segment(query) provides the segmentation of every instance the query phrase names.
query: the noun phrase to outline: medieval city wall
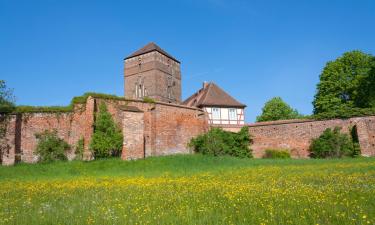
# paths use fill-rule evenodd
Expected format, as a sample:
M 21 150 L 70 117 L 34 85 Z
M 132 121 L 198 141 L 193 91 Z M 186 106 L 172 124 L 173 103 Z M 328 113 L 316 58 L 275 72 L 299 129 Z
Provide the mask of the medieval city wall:
M 118 126 L 122 129 L 124 137 L 122 156 L 125 160 L 181 153 L 185 154 L 193 152 L 186 146 L 192 138 L 209 130 L 207 115 L 202 110 L 175 104 L 146 102 L 135 100 L 115 100 L 89 97 L 85 104 L 79 104 L 75 105 L 73 112 L 57 113 L 26 113 L 8 116 L 6 120 L 6 133 L 0 144 L 2 148 L 1 161 L 3 165 L 11 165 L 17 162 L 35 163 L 38 158 L 34 151 L 37 145 L 35 134 L 48 130 L 56 130 L 59 136 L 72 145 L 72 150 L 67 153 L 69 159 L 73 159 L 75 146 L 80 139 L 84 139 L 85 149 L 84 158 L 88 160 L 92 158 L 89 144 L 94 130 L 93 126 L 96 113 L 102 103 L 106 104 L 108 109 Z M 253 141 L 252 148 L 254 157 L 259 158 L 263 156 L 266 149 L 289 149 L 293 158 L 306 158 L 310 155 L 308 149 L 312 139 L 318 137 L 327 128 L 341 127 L 347 134 L 352 127 L 356 127 L 362 156 L 375 156 L 375 116 L 368 116 L 345 119 L 338 119 L 317 121 L 313 120 L 296 120 L 265 122 L 248 125 Z M 229 131 L 236 132 L 240 130 L 241 126 L 222 127 Z
M 322 134 L 324 130 L 328 128 L 341 127 L 343 132 L 349 133 L 350 128 L 355 126 L 357 130 L 359 142 L 361 149 L 361 154 L 364 156 L 375 156 L 375 116 L 370 116 L 366 117 L 358 117 L 347 119 L 339 119 L 315 121 L 313 120 L 297 120 L 265 122 L 257 123 L 248 125 L 251 136 L 252 134 L 253 141 L 252 148 L 254 157 L 259 158 L 263 156 L 266 149 L 289 149 L 293 158 L 308 158 L 310 154 L 308 150 L 312 139 L 316 138 Z
M 118 126 L 122 129 L 124 136 L 124 146 L 122 159 L 136 159 L 151 156 L 166 155 L 180 153 L 191 153 L 187 145 L 191 138 L 203 133 L 208 130 L 207 120 L 203 111 L 199 109 L 164 103 L 147 103 L 142 101 L 130 100 L 112 100 L 88 97 L 86 104 L 80 104 L 75 106 L 73 112 L 49 113 L 26 113 L 8 116 L 6 123 L 6 132 L 1 145 L 2 149 L 1 162 L 4 165 L 11 165 L 17 162 L 35 163 L 39 158 L 35 153 L 37 142 L 35 135 L 46 130 L 56 130 L 59 137 L 63 139 L 72 146 L 71 151 L 67 152 L 68 158 L 71 159 L 75 158 L 74 150 L 79 140 L 83 137 L 85 150 L 84 155 L 84 159 L 92 159 L 92 155 L 89 148 L 89 144 L 92 137 L 95 114 L 98 110 L 100 104 L 105 103 L 108 109 Z
M 107 106 L 108 110 L 111 114 L 118 125 L 123 128 L 124 138 L 123 159 L 133 159 L 151 156 L 156 156 L 183 153 L 184 154 L 191 153 L 191 149 L 187 147 L 188 142 L 194 137 L 207 131 L 208 127 L 207 117 L 202 110 L 195 108 L 187 107 L 175 104 L 161 103 L 146 103 L 142 101 L 138 101 L 134 100 L 130 101 L 106 100 L 99 99 L 96 101 L 97 107 L 104 102 Z M 139 138 L 141 137 L 140 133 L 142 129 L 144 139 L 142 144 Z M 131 125 L 132 129 L 126 127 Z M 134 155 L 129 152 L 128 151 L 134 152 Z

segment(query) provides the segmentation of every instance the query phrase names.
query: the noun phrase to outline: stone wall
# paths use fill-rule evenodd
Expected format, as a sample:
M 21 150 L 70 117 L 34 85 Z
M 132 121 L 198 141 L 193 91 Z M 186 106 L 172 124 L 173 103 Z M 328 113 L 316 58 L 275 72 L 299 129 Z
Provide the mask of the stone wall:
M 348 133 L 351 127 L 356 126 L 361 149 L 361 154 L 365 156 L 375 156 L 375 116 L 370 116 L 368 117 L 359 117 L 347 119 L 338 119 L 317 121 L 311 120 L 296 120 L 282 121 L 264 122 L 252 124 L 249 125 L 249 131 L 253 138 L 252 148 L 254 157 L 263 157 L 265 149 L 289 149 L 293 158 L 305 158 L 309 157 L 309 153 L 308 149 L 312 139 L 321 135 L 326 128 L 341 127 L 343 132 Z

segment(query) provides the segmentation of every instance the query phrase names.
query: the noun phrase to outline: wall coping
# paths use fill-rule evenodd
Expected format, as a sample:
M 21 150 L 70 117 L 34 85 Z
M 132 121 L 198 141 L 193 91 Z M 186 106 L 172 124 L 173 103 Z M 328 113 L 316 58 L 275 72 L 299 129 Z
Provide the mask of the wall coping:
M 349 120 L 359 118 L 363 118 L 374 117 L 375 115 L 370 115 L 366 116 L 359 116 L 347 118 L 340 118 L 322 119 L 301 119 L 283 120 L 274 121 L 260 122 L 245 124 L 249 127 L 257 127 L 264 126 L 279 125 L 288 124 L 303 123 L 314 122 L 323 121 L 342 120 Z
M 137 102 L 149 104 L 153 104 L 164 105 L 173 107 L 182 108 L 204 112 L 205 111 L 201 109 L 196 107 L 191 107 L 183 105 L 176 104 L 172 103 L 167 103 L 159 101 L 151 102 L 147 102 L 142 100 L 134 99 L 109 99 L 93 97 L 93 99 L 101 99 L 113 101 L 118 101 L 133 102 Z

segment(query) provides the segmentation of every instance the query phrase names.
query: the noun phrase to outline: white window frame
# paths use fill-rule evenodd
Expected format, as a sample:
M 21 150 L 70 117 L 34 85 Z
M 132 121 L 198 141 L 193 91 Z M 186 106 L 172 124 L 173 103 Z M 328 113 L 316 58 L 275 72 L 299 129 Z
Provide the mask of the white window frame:
M 212 120 L 219 120 L 221 119 L 221 115 L 220 108 L 218 108 L 214 107 L 213 109 L 212 107 Z
M 228 115 L 229 113 L 228 117 L 230 121 L 237 121 L 237 109 L 235 108 L 229 108 L 228 111 Z

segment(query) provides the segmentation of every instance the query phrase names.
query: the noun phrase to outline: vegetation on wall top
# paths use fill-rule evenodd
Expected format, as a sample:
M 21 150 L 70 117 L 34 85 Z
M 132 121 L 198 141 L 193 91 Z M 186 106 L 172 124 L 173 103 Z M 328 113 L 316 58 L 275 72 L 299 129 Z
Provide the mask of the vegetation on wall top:
M 87 100 L 88 97 L 91 96 L 95 98 L 105 99 L 118 100 L 125 100 L 125 98 L 114 95 L 99 93 L 91 92 L 87 92 L 81 96 L 77 96 L 72 99 L 70 104 L 67 106 L 30 106 L 24 105 L 16 106 L 11 109 L 6 111 L 1 108 L 0 109 L 0 113 L 57 113 L 72 112 L 74 108 L 74 105 L 79 104 L 85 104 Z

